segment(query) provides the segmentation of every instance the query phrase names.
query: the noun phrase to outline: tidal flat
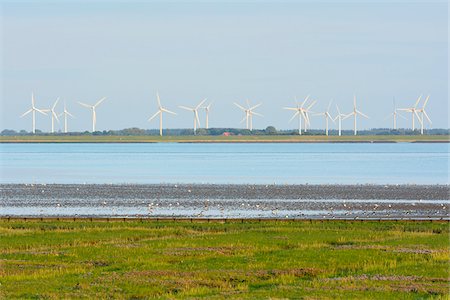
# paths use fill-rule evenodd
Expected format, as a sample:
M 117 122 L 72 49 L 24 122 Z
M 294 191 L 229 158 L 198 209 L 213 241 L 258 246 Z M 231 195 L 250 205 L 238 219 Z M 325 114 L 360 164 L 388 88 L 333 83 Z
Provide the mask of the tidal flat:
M 30 220 L 26 221 L 1 219 L 0 224 L 0 298 L 43 299 L 107 299 L 184 299 L 188 298 L 231 299 L 305 298 L 310 299 L 394 299 L 447 299 L 449 282 L 448 262 L 450 258 L 448 222 L 436 221 L 380 221 L 258 221 L 252 220 L 233 222 L 131 220 L 123 221 L 106 221 Z

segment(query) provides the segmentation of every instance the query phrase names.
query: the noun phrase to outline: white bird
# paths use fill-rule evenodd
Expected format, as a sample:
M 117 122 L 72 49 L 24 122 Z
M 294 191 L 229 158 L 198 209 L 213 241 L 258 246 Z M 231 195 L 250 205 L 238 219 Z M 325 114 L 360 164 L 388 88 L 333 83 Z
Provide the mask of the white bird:
M 246 101 L 247 103 L 247 108 L 245 108 L 237 103 L 234 103 L 235 105 L 243 111 L 244 111 L 245 115 L 241 122 L 247 121 L 246 122 L 246 129 L 252 131 L 253 127 L 252 123 L 252 119 L 253 115 L 254 115 L 262 117 L 264 116 L 260 114 L 253 111 L 255 109 L 261 105 L 263 104 L 261 103 L 260 103 L 251 107 L 250 106 L 248 98 Z
M 421 132 L 422 136 L 424 132 L 424 116 L 425 116 L 429 123 L 432 124 L 432 122 L 425 110 L 425 106 L 426 106 L 428 101 L 430 97 L 429 95 L 428 95 L 422 107 L 423 108 L 417 109 L 418 114 L 419 113 L 421 113 L 420 124 L 421 122 Z
M 400 117 L 406 120 L 406 118 L 402 115 L 398 113 L 396 108 L 395 99 L 393 101 L 393 112 L 386 117 L 385 120 L 391 117 L 393 118 L 393 130 L 396 130 L 397 128 L 397 117 Z
M 413 107 L 396 109 L 399 111 L 403 111 L 410 112 L 412 116 L 412 130 L 414 133 L 415 129 L 415 118 L 416 116 L 419 121 L 419 122 L 424 123 L 420 121 L 422 120 L 421 119 L 418 113 L 417 106 L 419 103 L 421 99 L 422 95 L 420 95 Z
M 309 99 L 309 94 L 304 100 L 301 105 L 296 101 L 296 107 L 284 107 L 283 109 L 294 111 L 295 111 L 294 115 L 292 117 L 289 122 L 291 122 L 294 118 L 298 116 L 299 121 L 298 126 L 298 134 L 301 135 L 302 127 L 302 118 L 304 119 L 305 125 L 305 130 L 308 122 L 309 124 L 309 121 L 305 112 L 305 110 L 304 106 L 308 99 Z
M 45 112 L 50 112 L 51 120 L 51 133 L 54 133 L 54 120 L 56 119 L 59 124 L 59 121 L 58 116 L 55 110 L 55 108 L 57 104 L 59 101 L 59 97 L 58 97 L 52 107 L 53 108 L 42 110 Z
M 178 106 L 181 108 L 190 111 L 192 111 L 194 115 L 194 135 L 196 134 L 197 128 L 197 124 L 199 128 L 201 126 L 200 123 L 198 112 L 198 110 L 204 103 L 207 99 L 206 98 L 202 101 L 194 108 L 183 106 Z
M 166 109 L 162 107 L 160 100 L 159 94 L 157 91 L 157 96 L 158 110 L 153 116 L 148 119 L 148 121 L 150 121 L 156 117 L 158 114 L 160 118 L 160 136 L 162 136 L 162 126 L 163 112 L 169 113 L 175 115 L 177 114 L 173 112 Z
M 71 113 L 67 111 L 66 107 L 66 103 L 64 101 L 64 108 L 63 112 L 58 116 L 60 116 L 64 115 L 64 133 L 67 133 L 68 131 L 67 120 L 67 116 L 69 116 L 73 118 L 75 117 L 71 114 Z
M 32 105 L 31 109 L 30 109 L 21 115 L 21 117 L 23 117 L 28 114 L 31 113 L 32 113 L 32 132 L 34 135 L 36 127 L 35 124 L 35 113 L 36 111 L 44 115 L 48 115 L 44 112 L 44 110 L 39 109 L 35 107 L 35 102 L 34 93 L 32 93 L 31 98 Z
M 96 110 L 95 112 L 96 107 L 100 105 L 106 98 L 107 97 L 102 97 L 97 103 L 93 105 L 86 104 L 81 102 L 78 102 L 79 104 L 92 110 L 92 132 L 95 132 L 96 118 Z
M 326 126 L 325 133 L 327 137 L 328 135 L 329 121 L 330 119 L 333 123 L 335 122 L 331 115 L 330 116 L 329 110 L 332 103 L 332 99 L 329 103 L 329 104 L 326 111 L 321 113 L 314 114 L 315 116 L 319 116 L 320 115 L 325 117 L 326 122 Z
M 338 135 L 341 136 L 342 121 L 346 116 L 346 115 L 341 113 L 337 104 L 336 103 L 336 108 L 338 113 L 335 118 L 334 121 L 338 120 Z
M 356 104 L 356 97 L 354 94 L 354 103 L 353 112 L 352 112 L 343 118 L 345 119 L 349 117 L 354 116 L 354 135 L 357 135 L 357 116 L 360 115 L 368 119 L 369 119 L 369 117 L 357 109 Z

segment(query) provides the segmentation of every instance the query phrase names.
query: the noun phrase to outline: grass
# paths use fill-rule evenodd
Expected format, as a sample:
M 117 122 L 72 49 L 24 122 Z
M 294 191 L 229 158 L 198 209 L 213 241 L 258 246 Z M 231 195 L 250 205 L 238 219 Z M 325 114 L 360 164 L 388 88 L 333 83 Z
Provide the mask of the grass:
M 66 142 L 75 143 L 139 143 L 168 142 L 193 143 L 197 142 L 206 143 L 222 142 L 226 143 L 247 142 L 247 143 L 254 142 L 325 142 L 450 142 L 450 137 L 447 135 L 408 135 L 404 136 L 396 135 L 378 135 L 356 136 L 309 136 L 305 135 L 301 136 L 289 135 L 261 136 L 166 136 L 95 136 L 91 135 L 69 136 L 53 136 L 0 136 L 0 143 L 57 143 L 62 143 Z
M 449 299 L 449 223 L 412 222 L 274 221 L 252 221 L 219 223 L 179 221 L 131 220 L 126 222 L 47 220 L 26 221 L 14 220 L 0 220 L 0 298 L 58 299 L 70 298 L 102 299 L 107 298 L 130 299 L 157 298 L 162 299 L 193 298 L 224 299 L 278 299 L 282 298 L 329 299 L 393 299 Z

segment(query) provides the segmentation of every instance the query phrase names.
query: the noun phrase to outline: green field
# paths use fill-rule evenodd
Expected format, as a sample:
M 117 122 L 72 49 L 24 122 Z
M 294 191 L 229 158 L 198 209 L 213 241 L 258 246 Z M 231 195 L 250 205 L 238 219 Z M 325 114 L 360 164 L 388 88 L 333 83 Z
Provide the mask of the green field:
M 207 222 L 136 220 L 123 222 L 119 221 L 9 220 L 2 219 L 0 225 L 0 299 L 20 298 L 43 299 L 78 298 L 95 299 L 115 298 L 122 299 L 144 299 L 148 298 L 171 299 L 177 298 L 240 299 L 279 299 L 283 298 L 304 299 L 426 299 L 449 299 L 449 225 L 445 222 L 402 222 L 282 221 Z
M 57 143 L 61 142 L 82 143 L 138 143 L 169 142 L 192 143 L 198 142 L 202 143 L 227 142 L 231 143 L 242 142 L 285 142 L 289 143 L 304 142 L 306 143 L 311 142 L 450 142 L 450 137 L 447 135 L 378 135 L 344 136 L 313 136 L 305 135 L 301 136 L 289 135 L 284 135 L 236 136 L 138 136 L 109 136 L 91 135 L 69 136 L 58 136 L 0 136 L 0 143 L 28 143 L 36 142 L 43 143 Z

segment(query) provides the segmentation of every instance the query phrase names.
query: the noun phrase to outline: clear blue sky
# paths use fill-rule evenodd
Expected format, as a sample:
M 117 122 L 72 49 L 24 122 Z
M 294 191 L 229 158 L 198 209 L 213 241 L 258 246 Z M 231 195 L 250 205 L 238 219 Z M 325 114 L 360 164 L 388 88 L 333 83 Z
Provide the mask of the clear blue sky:
M 360 109 L 372 118 L 359 121 L 361 128 L 390 127 L 391 121 L 383 120 L 391 111 L 394 96 L 398 107 L 410 107 L 420 94 L 431 94 L 428 112 L 433 121 L 432 127 L 448 128 L 448 1 L 180 1 L 176 2 L 156 1 L 1 1 L 1 112 L 0 129 L 31 129 L 31 117 L 19 118 L 30 106 L 30 93 L 35 92 L 38 107 L 49 107 L 58 96 L 67 101 L 68 110 L 77 117 L 68 124 L 71 130 L 90 130 L 90 113 L 75 101 L 93 103 L 105 95 L 109 98 L 97 109 L 99 130 L 118 129 L 129 127 L 158 128 L 157 119 L 148 124 L 147 119 L 157 110 L 155 92 L 160 92 L 163 105 L 179 114 L 175 117 L 166 116 L 164 125 L 169 128 L 192 127 L 192 117 L 189 112 L 179 109 L 178 105 L 193 105 L 206 97 L 214 102 L 210 117 L 210 127 L 241 127 L 242 114 L 231 102 L 244 102 L 247 97 L 253 103 L 264 103 L 258 110 L 265 118 L 254 117 L 254 128 L 264 128 L 269 125 L 284 129 L 296 127 L 296 122 L 288 123 L 291 114 L 280 107 L 294 105 L 294 96 L 302 98 L 309 94 L 318 101 L 315 111 L 323 111 L 332 97 L 345 113 L 351 111 L 353 93 L 357 95 Z M 49 117 L 38 116 L 37 128 L 46 131 L 51 127 Z M 324 128 L 324 121 L 317 116 L 312 122 L 313 128 Z M 407 121 L 399 120 L 399 127 L 410 126 L 410 115 Z M 346 120 L 343 127 L 351 129 L 352 121 Z

